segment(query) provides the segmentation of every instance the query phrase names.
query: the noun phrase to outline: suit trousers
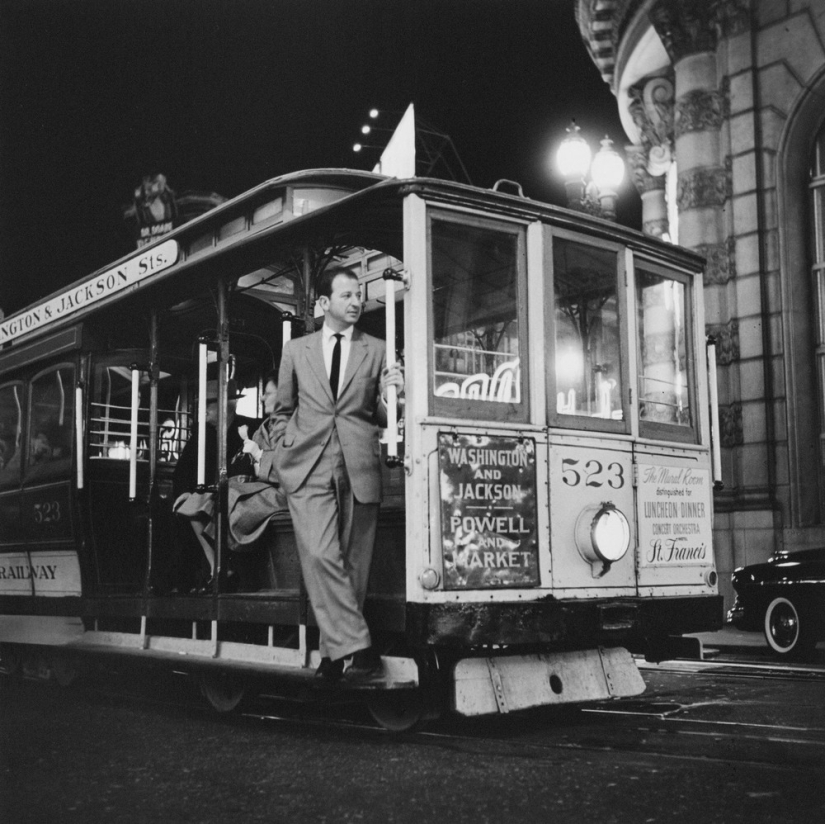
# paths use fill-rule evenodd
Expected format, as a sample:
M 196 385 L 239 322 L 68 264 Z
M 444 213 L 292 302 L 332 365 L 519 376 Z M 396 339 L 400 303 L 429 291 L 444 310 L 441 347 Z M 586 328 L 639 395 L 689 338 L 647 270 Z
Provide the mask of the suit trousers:
M 370 633 L 363 615 L 363 611 L 375 538 L 379 503 L 364 504 L 357 501 L 353 494 L 337 432 L 335 428 L 313 469 L 299 489 L 287 496 L 293 522 L 304 581 L 320 631 L 319 652 L 336 661 L 371 645 Z

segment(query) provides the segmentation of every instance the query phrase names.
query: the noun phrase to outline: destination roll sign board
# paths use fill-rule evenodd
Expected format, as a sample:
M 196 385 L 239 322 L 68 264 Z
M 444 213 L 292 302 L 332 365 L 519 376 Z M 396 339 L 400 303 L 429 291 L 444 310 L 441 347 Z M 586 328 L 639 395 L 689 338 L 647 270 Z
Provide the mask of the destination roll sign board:
M 57 295 L 18 314 L 14 315 L 0 323 L 0 345 L 11 341 L 57 319 L 61 319 L 138 283 L 172 266 L 178 260 L 179 248 L 176 240 L 168 240 L 105 271 L 82 283 L 73 285 Z
M 536 485 L 535 446 L 533 441 L 516 437 L 463 435 L 439 433 L 439 453 L 444 586 L 449 589 L 538 586 L 539 582 L 536 516 Z

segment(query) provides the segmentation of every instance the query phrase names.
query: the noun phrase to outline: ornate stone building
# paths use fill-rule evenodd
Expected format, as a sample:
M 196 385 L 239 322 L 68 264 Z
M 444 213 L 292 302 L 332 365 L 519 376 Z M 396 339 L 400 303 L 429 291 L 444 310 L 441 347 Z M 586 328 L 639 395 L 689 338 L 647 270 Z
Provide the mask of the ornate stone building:
M 615 94 L 630 144 L 627 151 L 642 199 L 644 229 L 698 251 L 707 257 L 705 284 L 707 331 L 716 336 L 724 489 L 716 494 L 715 548 L 722 589 L 730 605 L 730 573 L 737 566 L 766 559 L 775 550 L 825 545 L 825 0 L 576 0 L 576 13 L 582 36 L 596 66 Z

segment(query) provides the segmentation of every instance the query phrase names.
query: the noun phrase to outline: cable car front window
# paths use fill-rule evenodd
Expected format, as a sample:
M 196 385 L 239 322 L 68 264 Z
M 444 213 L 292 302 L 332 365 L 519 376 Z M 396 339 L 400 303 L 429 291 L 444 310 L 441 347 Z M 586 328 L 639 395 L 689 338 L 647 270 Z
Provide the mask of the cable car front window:
M 686 322 L 686 285 L 680 281 L 637 267 L 636 281 L 639 347 L 639 420 L 689 427 L 692 423 L 690 405 L 690 382 L 688 378 L 689 354 L 688 330 Z
M 434 353 L 433 388 L 437 411 L 449 413 L 460 411 L 487 417 L 496 416 L 494 409 L 509 410 L 522 404 L 520 327 L 518 301 L 519 283 L 520 235 L 515 232 L 433 218 L 431 227 L 432 269 L 432 303 L 434 334 Z
M 558 414 L 623 421 L 620 314 L 617 283 L 617 255 L 615 251 L 556 237 L 553 246 L 553 262 L 555 303 L 555 409 Z

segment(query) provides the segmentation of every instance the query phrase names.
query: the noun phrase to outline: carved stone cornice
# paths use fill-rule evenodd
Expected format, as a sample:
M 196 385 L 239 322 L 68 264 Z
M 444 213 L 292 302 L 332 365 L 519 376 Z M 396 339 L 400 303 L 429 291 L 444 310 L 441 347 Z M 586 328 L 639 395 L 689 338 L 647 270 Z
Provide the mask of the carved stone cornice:
M 647 159 L 647 171 L 654 176 L 663 175 L 670 166 L 673 153 L 674 127 L 674 86 L 672 70 L 668 75 L 664 75 L 647 78 L 628 89 L 629 102 L 628 111 L 640 132 L 640 142 L 646 151 Z
M 736 402 L 727 406 L 720 406 L 719 409 L 721 442 L 723 447 L 735 447 L 744 443 L 743 415 L 741 402 Z
M 648 166 L 648 150 L 642 145 L 635 144 L 625 146 L 625 155 L 629 165 L 634 186 L 640 194 L 646 192 L 665 188 L 665 175 L 654 175 L 650 173 Z
M 730 245 L 726 242 L 712 244 L 700 244 L 694 247 L 694 251 L 706 258 L 706 266 L 703 279 L 704 286 L 723 285 L 729 282 L 735 275 L 735 268 L 730 251 Z
M 717 91 L 697 90 L 688 91 L 677 102 L 675 108 L 674 129 L 676 138 L 688 133 L 711 131 L 718 131 L 723 124 L 725 104 L 723 94 Z
M 720 39 L 735 36 L 749 30 L 750 26 L 750 12 L 748 0 L 710 0 L 711 12 L 717 34 Z
M 722 366 L 726 366 L 740 359 L 739 320 L 733 319 L 726 324 L 706 326 L 706 333 L 713 336 L 716 341 L 716 364 Z
M 648 11 L 648 15 L 668 54 L 674 64 L 686 56 L 706 52 L 715 52 L 717 41 L 717 34 L 712 5 L 706 0 L 659 0 Z
M 711 207 L 719 207 L 725 204 L 728 194 L 728 175 L 725 169 L 720 167 L 700 167 L 689 171 L 679 173 L 677 185 L 677 205 L 680 211 L 694 208 Z
M 749 0 L 658 0 L 648 14 L 673 62 L 685 56 L 703 51 L 714 51 L 719 39 L 731 37 L 749 30 L 751 23 Z M 591 57 L 605 82 L 612 87 L 614 83 L 615 59 L 619 44 L 632 21 L 644 10 L 646 0 L 575 0 L 574 13 L 582 38 Z

